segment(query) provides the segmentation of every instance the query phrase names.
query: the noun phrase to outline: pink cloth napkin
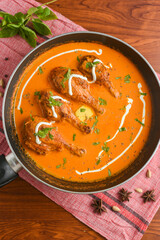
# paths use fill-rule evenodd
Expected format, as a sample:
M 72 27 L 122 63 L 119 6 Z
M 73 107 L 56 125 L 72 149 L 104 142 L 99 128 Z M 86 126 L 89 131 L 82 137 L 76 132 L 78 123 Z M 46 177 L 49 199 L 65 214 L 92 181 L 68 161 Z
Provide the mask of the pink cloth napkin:
M 81 221 L 96 231 L 109 240 L 124 240 L 122 239 L 131 240 L 136 240 L 140 239 L 158 209 L 160 205 L 160 180 L 159 176 L 160 172 L 159 164 L 160 156 L 160 146 L 151 161 L 145 169 L 133 179 L 119 187 L 112 190 L 101 193 L 86 195 L 82 195 L 66 193 L 53 189 L 41 183 L 28 174 L 24 169 L 19 174 L 20 177 L 24 179 L 42 192 L 47 196 L 72 214 Z M 0 39 L 0 47 L 1 51 L 0 60 L 0 78 L 4 79 L 6 84 L 16 66 L 21 60 L 31 49 L 31 48 L 24 40 L 17 36 L 13 38 Z M 58 20 L 49 22 L 47 23 L 51 29 L 54 36 L 68 32 L 85 30 L 60 14 L 56 12 Z M 0 0 L 0 10 L 13 14 L 19 11 L 26 13 L 26 10 L 32 6 L 37 6 L 40 4 L 32 0 Z M 156 202 L 147 202 L 145 205 L 142 198 L 133 190 L 138 187 L 141 188 L 145 191 L 149 189 L 155 189 Z M 94 199 L 102 199 L 103 204 L 107 209 L 107 213 L 102 214 L 101 216 L 94 213 L 91 204 Z M 121 187 L 128 189 L 133 192 L 131 200 L 127 203 L 123 203 L 118 200 L 118 194 L 117 194 Z M 0 153 L 7 155 L 10 151 L 3 132 L 2 122 L 0 118 Z M 151 179 L 146 178 L 146 170 L 149 168 L 153 174 Z M 114 204 L 119 207 L 121 211 L 119 212 L 113 212 L 111 208 Z M 38 36 L 38 43 L 42 42 L 47 38 Z M 0 117 L 1 113 L 2 98 L 0 100 Z M 4 60 L 7 56 L 8 61 Z M 0 91 L 4 91 L 1 87 Z

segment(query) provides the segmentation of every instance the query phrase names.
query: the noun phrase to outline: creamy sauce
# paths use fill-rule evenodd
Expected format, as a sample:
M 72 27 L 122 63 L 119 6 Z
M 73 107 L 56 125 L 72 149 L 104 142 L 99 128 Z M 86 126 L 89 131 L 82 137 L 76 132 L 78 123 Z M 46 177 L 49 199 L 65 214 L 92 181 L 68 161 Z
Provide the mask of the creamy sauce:
M 57 100 L 55 99 L 60 99 L 65 102 L 69 102 L 68 103 L 70 102 L 65 99 L 59 96 L 51 96 L 52 99 Z M 52 108 L 53 115 L 56 119 L 58 117 L 56 111 L 55 113 L 55 109 L 53 105 L 51 108 Z
M 54 122 L 53 121 L 49 123 L 47 122 L 40 122 L 36 125 L 35 132 L 37 134 L 39 130 L 38 130 L 40 126 L 44 124 L 45 125 L 52 125 Z M 36 142 L 37 144 L 41 144 L 41 142 L 38 136 L 36 136 Z
M 36 69 L 29 78 L 25 84 L 21 92 L 21 93 L 18 106 L 17 109 L 20 110 L 21 103 L 23 94 L 26 87 L 29 82 L 35 74 L 39 69 L 41 67 L 46 63 L 55 58 L 58 57 L 62 56 L 62 55 L 74 52 L 83 51 L 81 52 L 96 53 L 97 55 L 101 55 L 102 53 L 102 49 L 99 49 L 99 52 L 95 50 L 79 49 L 74 49 L 72 50 L 63 52 L 53 56 L 48 59 L 38 66 Z
M 69 43 L 55 47 L 42 54 L 33 61 L 33 63 L 26 68 L 19 81 L 21 82 L 18 89 L 15 102 L 15 122 L 18 138 L 29 155 L 41 169 L 58 178 L 62 178 L 70 181 L 89 182 L 108 178 L 108 170 L 114 175 L 126 168 L 137 158 L 147 140 L 149 134 L 152 116 L 151 100 L 148 87 L 143 77 L 133 63 L 123 55 L 115 50 L 97 43 L 81 43 Z M 86 124 L 94 130 L 89 134 L 84 134 L 72 125 L 74 124 L 65 121 L 55 122 L 55 127 L 67 143 L 76 145 L 86 150 L 86 154 L 82 157 L 75 156 L 65 148 L 61 152 L 53 151 L 44 156 L 40 155 L 24 146 L 23 144 L 22 127 L 25 120 L 30 114 L 34 115 L 43 116 L 41 110 L 34 97 L 34 92 L 44 90 L 52 87 L 48 80 L 48 76 L 51 70 L 55 67 L 63 66 L 67 68 L 76 69 L 78 65 L 77 56 L 86 56 L 88 52 L 93 54 L 96 58 L 95 61 L 99 60 L 105 65 L 110 67 L 110 78 L 117 90 L 121 93 L 121 98 L 115 99 L 105 87 L 93 83 L 92 79 L 83 79 L 90 83 L 90 93 L 96 99 L 104 99 L 107 104 L 102 106 L 105 110 L 104 114 L 96 116 L 96 114 L 90 106 L 86 104 L 93 112 L 92 119 L 86 120 Z M 85 104 L 77 101 L 74 101 L 69 97 L 65 100 L 63 95 L 53 90 L 54 99 L 59 99 L 67 101 L 68 100 L 74 113 Z M 107 153 L 101 149 L 106 143 L 109 150 Z M 129 75 L 130 79 L 129 83 L 125 83 L 125 76 Z M 53 116 L 56 118 L 58 113 L 52 107 Z M 72 79 L 70 82 L 70 93 L 72 93 Z M 119 132 L 121 127 L 125 127 L 126 131 Z M 65 167 L 62 167 L 64 157 L 66 160 Z M 43 74 L 40 74 L 39 67 L 42 67 Z M 137 119 L 146 126 L 143 126 L 134 119 Z M 23 97 L 29 93 L 29 99 Z M 42 140 L 39 137 L 37 144 Z M 20 107 L 23 109 L 23 112 L 19 111 Z M 100 60 L 96 55 L 101 55 Z M 37 126 L 37 133 L 40 126 Z M 48 120 L 46 118 L 45 126 Z M 73 141 L 73 135 L 76 136 Z M 139 95 L 143 93 L 146 95 Z M 96 49 L 100 49 L 98 52 Z

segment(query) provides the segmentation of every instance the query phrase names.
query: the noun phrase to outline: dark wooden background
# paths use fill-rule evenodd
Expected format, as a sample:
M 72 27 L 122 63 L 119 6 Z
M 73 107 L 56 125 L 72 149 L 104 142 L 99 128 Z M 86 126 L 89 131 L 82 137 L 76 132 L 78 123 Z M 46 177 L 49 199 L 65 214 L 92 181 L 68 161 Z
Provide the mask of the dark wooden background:
M 160 71 L 160 0 L 76 0 L 59 0 L 50 6 L 78 24 L 89 30 L 103 32 L 125 40 L 143 54 L 152 65 L 157 72 Z M 57 240 L 86 240 L 105 239 L 76 219 L 69 213 L 57 205 L 27 183 L 18 178 L 13 182 L 6 186 L 0 189 L 0 240 Z M 160 239 L 160 210 L 152 221 L 142 239 L 145 240 L 156 240 Z M 39 2 L 47 2 L 47 0 L 39 0 Z

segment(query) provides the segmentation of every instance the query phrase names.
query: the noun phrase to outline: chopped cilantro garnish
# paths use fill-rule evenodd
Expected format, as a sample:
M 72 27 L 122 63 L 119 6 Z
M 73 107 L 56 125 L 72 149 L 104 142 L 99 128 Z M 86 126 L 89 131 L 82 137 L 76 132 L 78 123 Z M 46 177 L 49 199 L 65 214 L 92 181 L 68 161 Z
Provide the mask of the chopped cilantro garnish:
M 79 56 L 77 56 L 77 61 L 80 62 Z
M 126 130 L 126 128 L 124 127 L 120 128 L 119 127 L 119 132 L 127 131 Z
M 86 64 L 86 68 L 91 68 L 99 63 L 99 61 L 95 62 L 87 62 Z
M 40 130 L 36 133 L 34 133 L 34 135 L 40 137 L 41 138 L 45 138 L 46 136 L 53 128 L 44 128 Z
M 96 163 L 97 166 L 101 161 L 101 159 L 99 158 Z
M 108 176 L 111 176 L 111 172 L 109 168 L 108 171 Z
M 101 143 L 99 142 L 93 142 L 92 145 L 96 145 L 95 146 Z
M 85 112 L 87 110 L 84 108 L 80 108 L 80 112 Z
M 54 99 L 51 97 L 49 99 L 49 105 L 52 106 L 61 106 L 63 103 L 59 101 Z
M 62 87 L 65 88 L 65 86 L 64 82 L 66 82 L 70 77 L 71 73 L 71 69 L 69 67 L 68 70 L 64 75 L 64 77 L 62 81 L 61 82 Z
M 42 74 L 43 74 L 43 71 L 41 67 L 39 67 L 39 73 Z
M 38 91 L 34 92 L 34 95 L 39 97 L 37 98 L 40 99 L 41 99 L 41 96 L 40 91 Z
M 129 74 L 124 77 L 124 82 L 126 83 L 130 83 L 131 76 Z
M 120 108 L 120 110 L 125 110 L 126 108 L 126 106 L 122 106 L 124 107 Z
M 109 147 L 107 147 L 107 143 L 105 142 L 103 147 L 102 145 L 102 150 L 106 152 L 107 154 L 109 150 Z
M 145 126 L 145 124 L 141 122 L 141 121 L 136 118 L 135 121 L 136 121 L 142 125 L 143 126 Z
M 121 77 L 115 77 L 115 79 L 121 79 Z
M 146 96 L 148 94 L 146 93 L 140 92 L 139 91 L 140 95 L 142 95 Z
M 49 137 L 52 141 L 54 137 L 54 136 L 49 132 Z
M 99 134 L 100 131 L 101 130 L 97 128 L 93 131 L 97 134 Z
M 95 116 L 95 122 L 93 123 L 92 130 L 94 129 L 98 122 L 98 118 L 99 117 Z
M 34 120 L 34 119 L 31 113 L 30 116 L 30 117 L 33 122 Z
M 60 164 L 56 166 L 57 169 L 61 167 L 61 164 Z
M 23 110 L 24 109 L 20 108 L 20 113 L 23 114 Z
M 73 134 L 73 141 L 75 141 L 76 135 L 77 134 Z
M 107 105 L 107 101 L 101 98 L 99 98 L 99 104 L 102 105 Z

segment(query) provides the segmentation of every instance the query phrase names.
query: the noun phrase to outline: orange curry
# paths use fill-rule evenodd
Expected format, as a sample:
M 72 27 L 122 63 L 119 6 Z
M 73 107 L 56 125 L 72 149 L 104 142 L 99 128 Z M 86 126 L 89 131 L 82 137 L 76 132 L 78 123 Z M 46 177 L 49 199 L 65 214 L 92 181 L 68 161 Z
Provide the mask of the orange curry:
M 151 100 L 149 90 L 145 81 L 135 65 L 127 58 L 119 52 L 108 47 L 97 43 L 73 42 L 54 47 L 37 57 L 24 71 L 20 79 L 21 83 L 16 97 L 15 106 L 15 124 L 19 139 L 26 151 L 39 167 L 48 173 L 57 177 L 72 181 L 94 181 L 106 178 L 121 171 L 134 161 L 142 149 L 148 137 L 151 123 Z M 80 119 L 82 125 L 89 126 L 91 130 L 89 134 L 85 134 L 68 121 L 62 120 L 53 124 L 66 142 L 73 144 L 82 148 L 87 152 L 82 156 L 78 156 L 69 151 L 66 147 L 60 151 L 50 151 L 44 155 L 39 154 L 33 150 L 24 145 L 22 131 L 25 121 L 29 116 L 33 120 L 35 115 L 45 118 L 35 97 L 36 93 L 46 89 L 53 89 L 53 93 L 69 101 L 74 114 Z M 69 69 L 77 69 L 81 58 L 86 55 L 92 55 L 103 63 L 108 71 L 110 80 L 119 93 L 119 97 L 115 98 L 105 86 L 94 83 L 89 84 L 90 89 L 90 93 L 99 103 L 104 110 L 103 114 L 98 114 L 90 105 L 72 98 L 59 92 L 57 93 L 48 79 L 48 77 L 53 68 L 60 66 Z M 92 62 L 90 66 L 86 66 L 86 68 L 94 67 Z M 95 72 L 96 66 L 98 60 L 95 60 Z M 65 84 L 67 84 L 69 79 L 65 79 Z M 90 116 L 85 118 L 85 112 Z M 36 137 L 33 132 L 33 137 L 36 142 Z M 89 82 L 94 79 L 88 79 Z

